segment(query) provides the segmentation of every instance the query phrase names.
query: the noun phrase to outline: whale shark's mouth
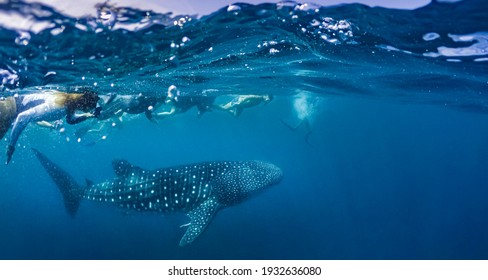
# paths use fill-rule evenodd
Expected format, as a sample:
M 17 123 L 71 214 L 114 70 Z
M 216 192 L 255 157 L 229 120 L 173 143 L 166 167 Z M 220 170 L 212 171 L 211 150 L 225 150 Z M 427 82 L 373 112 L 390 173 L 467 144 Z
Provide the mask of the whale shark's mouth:
M 283 173 L 281 169 L 278 167 L 272 164 L 268 164 L 271 165 L 272 172 L 271 176 L 272 178 L 270 182 L 271 185 L 274 185 L 280 183 L 283 177 Z
M 283 173 L 281 169 L 277 166 L 273 164 L 267 162 L 261 161 L 254 162 L 258 165 L 261 170 L 264 170 L 266 177 L 266 185 L 270 186 L 273 185 L 280 183 L 283 177 Z

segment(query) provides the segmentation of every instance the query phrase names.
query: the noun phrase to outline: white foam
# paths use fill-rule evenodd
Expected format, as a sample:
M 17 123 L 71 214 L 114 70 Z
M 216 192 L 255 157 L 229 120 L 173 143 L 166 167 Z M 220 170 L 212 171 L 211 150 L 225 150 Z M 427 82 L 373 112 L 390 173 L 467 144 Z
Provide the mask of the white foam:
M 295 97 L 293 105 L 294 109 L 294 110 L 298 119 L 302 120 L 310 118 L 313 113 L 314 109 L 313 107 L 311 98 L 309 94 L 305 92 L 301 92 Z

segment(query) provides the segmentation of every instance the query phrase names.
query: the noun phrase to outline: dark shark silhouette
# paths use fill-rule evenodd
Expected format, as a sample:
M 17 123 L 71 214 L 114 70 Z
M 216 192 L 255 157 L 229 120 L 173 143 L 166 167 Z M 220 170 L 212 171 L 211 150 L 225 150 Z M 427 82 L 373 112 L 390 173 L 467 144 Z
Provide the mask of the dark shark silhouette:
M 240 203 L 259 191 L 269 186 L 277 184 L 282 180 L 282 171 L 273 164 L 259 161 L 224 161 L 206 162 L 154 170 L 148 170 L 135 166 L 124 160 L 114 160 L 112 163 L 116 176 L 113 180 L 95 184 L 87 180 L 87 187 L 83 188 L 79 186 L 73 177 L 39 151 L 32 149 L 42 165 L 56 184 L 62 194 L 67 212 L 72 216 L 76 215 L 81 199 L 86 199 L 115 205 L 125 210 L 132 210 L 144 212 L 185 212 L 190 219 L 187 230 L 180 242 L 180 246 L 184 246 L 194 241 L 204 230 L 219 209 Z

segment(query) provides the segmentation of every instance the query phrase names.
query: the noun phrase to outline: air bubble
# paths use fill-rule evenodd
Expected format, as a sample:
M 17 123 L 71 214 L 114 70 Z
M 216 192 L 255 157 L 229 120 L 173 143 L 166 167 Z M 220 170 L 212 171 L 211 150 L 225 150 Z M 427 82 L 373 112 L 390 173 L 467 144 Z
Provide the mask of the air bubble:
M 422 36 L 422 39 L 425 41 L 430 41 L 440 38 L 440 35 L 438 33 L 432 32 L 431 33 L 427 33 Z
M 276 48 L 271 48 L 269 51 L 270 54 L 274 54 L 279 53 L 279 50 L 275 49 Z
M 229 5 L 227 9 L 227 12 L 235 12 L 241 10 L 241 7 L 240 7 L 236 5 Z
M 26 46 L 28 45 L 31 38 L 31 37 L 30 33 L 22 31 L 19 31 L 18 33 L 19 35 L 15 38 L 15 42 L 17 45 Z
M 344 20 L 340 20 L 338 23 L 338 29 L 346 29 L 350 28 L 350 24 L 346 21 Z
M 182 26 L 186 23 L 186 19 L 184 17 L 180 18 L 177 22 L 177 25 L 181 27 L 184 27 Z

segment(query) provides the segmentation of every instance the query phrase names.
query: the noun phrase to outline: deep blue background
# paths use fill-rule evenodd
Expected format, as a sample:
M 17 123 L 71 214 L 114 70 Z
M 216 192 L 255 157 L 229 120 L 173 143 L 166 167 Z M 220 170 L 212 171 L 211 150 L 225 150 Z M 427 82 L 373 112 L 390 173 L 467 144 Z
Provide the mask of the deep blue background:
M 27 147 L 17 149 L 13 162 L 8 166 L 0 165 L 0 222 L 0 258 L 55 259 L 368 259 L 487 259 L 488 249 L 487 203 L 488 115 L 459 111 L 439 106 L 407 104 L 360 98 L 320 98 L 314 115 L 310 145 L 304 141 L 305 130 L 291 131 L 280 123 L 280 118 L 291 118 L 292 98 L 279 97 L 269 105 L 251 109 L 236 119 L 220 111 L 197 118 L 193 112 L 153 124 L 141 117 L 126 123 L 123 129 L 113 131 L 107 140 L 92 147 L 85 147 L 73 141 L 65 142 L 63 136 L 33 127 L 27 129 L 20 140 Z M 112 178 L 110 159 L 124 158 L 147 169 L 205 160 L 263 159 L 274 163 L 283 168 L 284 178 L 281 184 L 240 205 L 220 211 L 201 237 L 188 247 L 180 248 L 178 242 L 184 231 L 178 227 L 187 221 L 183 215 L 168 216 L 125 214 L 116 209 L 84 201 L 76 218 L 72 219 L 65 213 L 61 198 L 55 186 L 29 150 L 31 146 L 36 147 L 64 167 L 81 182 L 87 177 L 97 182 Z
M 70 17 L 48 6 L 34 5 L 20 1 L 0 4 L 0 16 L 4 19 L 0 33 L 0 96 L 40 91 L 36 86 L 89 86 L 102 93 L 165 95 L 169 86 L 176 85 L 182 94 L 274 94 L 273 103 L 246 110 L 238 119 L 223 112 L 213 112 L 199 117 L 194 110 L 153 124 L 140 115 L 119 125 L 85 137 L 78 143 L 73 135 L 73 131 L 91 123 L 67 126 L 64 134 L 31 125 L 23 132 L 11 165 L 0 164 L 0 259 L 488 259 L 488 189 L 488 95 L 486 51 L 488 25 L 484 0 L 470 0 L 453 3 L 435 3 L 413 11 L 370 8 L 360 5 L 303 9 L 298 5 L 240 5 L 241 10 L 228 12 L 226 7 L 198 19 L 105 5 L 112 15 L 108 21 L 96 16 Z M 124 213 L 117 209 L 91 202 L 83 202 L 75 219 L 68 216 L 56 187 L 31 152 L 30 147 L 37 148 L 68 171 L 81 183 L 87 178 L 97 182 L 112 179 L 111 159 L 124 159 L 147 169 L 211 160 L 265 160 L 280 166 L 285 174 L 282 182 L 251 200 L 219 212 L 205 232 L 192 245 L 182 248 L 177 245 L 185 230 L 179 226 L 188 222 L 184 214 L 162 216 Z M 295 98 L 306 95 L 312 133 L 307 144 L 305 126 L 291 132 L 280 120 L 296 124 Z M 30 18 L 23 25 L 9 24 L 19 17 Z M 85 145 L 103 135 L 109 138 L 92 146 Z M 4 160 L 5 143 L 0 143 L 0 163 Z M 427 41 L 425 35 L 436 32 L 437 39 Z M 440 47 L 450 47 L 450 53 L 440 52 Z M 172 24 L 183 19 L 187 22 L 181 26 Z M 462 56 L 467 52 L 480 53 L 476 56 Z

